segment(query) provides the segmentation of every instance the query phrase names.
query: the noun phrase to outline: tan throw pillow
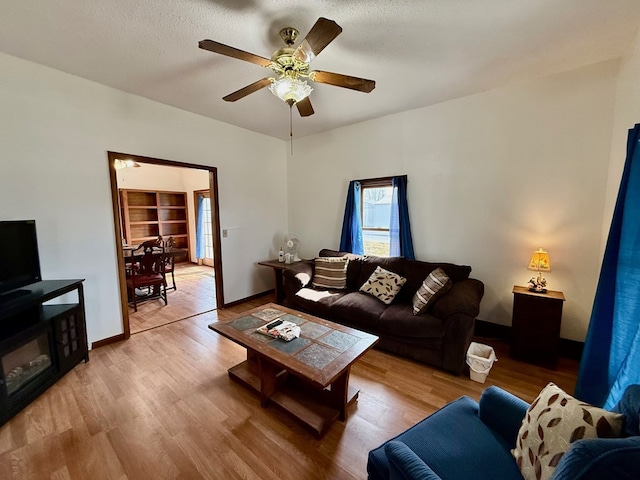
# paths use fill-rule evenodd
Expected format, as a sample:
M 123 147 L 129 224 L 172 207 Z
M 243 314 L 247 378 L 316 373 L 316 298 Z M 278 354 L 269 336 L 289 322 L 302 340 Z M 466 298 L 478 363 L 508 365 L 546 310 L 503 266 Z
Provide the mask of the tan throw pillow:
M 377 266 L 375 270 L 364 284 L 360 287 L 360 291 L 371 294 L 386 304 L 390 304 L 406 281 L 406 278 Z
M 346 272 L 348 261 L 348 259 L 341 257 L 319 257 L 315 259 L 314 275 L 312 282 L 314 288 L 329 289 L 342 289 L 346 288 Z
M 428 275 L 414 295 L 412 302 L 414 315 L 425 313 L 428 309 L 436 300 L 447 292 L 451 287 L 452 283 L 450 279 L 441 268 L 437 268 Z
M 619 438 L 624 415 L 613 413 L 577 400 L 552 383 L 549 383 L 540 393 L 528 409 L 518 433 L 516 447 L 511 451 L 525 480 L 541 480 L 550 478 L 563 455 L 568 451 L 572 443 L 580 439 L 595 438 Z

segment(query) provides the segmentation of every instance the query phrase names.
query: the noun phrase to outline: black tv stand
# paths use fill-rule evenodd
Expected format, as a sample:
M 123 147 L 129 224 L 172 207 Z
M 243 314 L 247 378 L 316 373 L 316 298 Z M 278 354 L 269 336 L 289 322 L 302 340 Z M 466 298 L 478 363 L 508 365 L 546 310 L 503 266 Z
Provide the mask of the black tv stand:
M 3 294 L 0 294 L 0 306 L 5 303 L 28 294 L 31 292 L 28 290 L 22 289 L 18 289 L 16 290 L 12 290 Z
M 0 425 L 5 423 L 80 362 L 89 360 L 85 318 L 84 301 L 82 280 L 51 280 L 37 282 L 7 293 L 0 298 Z M 57 304 L 44 303 L 66 294 L 75 295 L 78 300 L 71 303 Z

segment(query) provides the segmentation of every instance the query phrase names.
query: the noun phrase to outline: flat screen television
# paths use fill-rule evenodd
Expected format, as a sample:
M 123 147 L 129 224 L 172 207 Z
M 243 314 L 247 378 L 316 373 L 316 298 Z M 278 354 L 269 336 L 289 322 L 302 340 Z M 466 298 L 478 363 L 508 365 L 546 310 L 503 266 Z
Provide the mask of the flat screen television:
M 16 221 L 0 221 L 0 296 L 9 291 L 23 287 L 41 280 L 41 276 L 35 220 L 20 220 Z

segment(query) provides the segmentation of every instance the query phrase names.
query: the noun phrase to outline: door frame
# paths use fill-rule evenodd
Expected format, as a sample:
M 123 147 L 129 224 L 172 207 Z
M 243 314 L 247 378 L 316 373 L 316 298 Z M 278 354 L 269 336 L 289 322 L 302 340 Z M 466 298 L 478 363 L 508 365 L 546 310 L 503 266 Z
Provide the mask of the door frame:
M 124 335 L 124 340 L 131 336 L 129 318 L 124 258 L 121 246 L 122 239 L 121 232 L 122 220 L 121 216 L 120 199 L 117 182 L 117 172 L 114 165 L 115 159 L 130 159 L 142 164 L 150 164 L 209 171 L 209 189 L 211 200 L 211 220 L 213 240 L 216 301 L 218 308 L 225 308 L 223 289 L 223 274 L 221 250 L 221 237 L 219 209 L 218 180 L 216 167 L 207 166 L 130 154 L 107 151 L 114 224 L 114 243 L 116 247 L 118 270 L 118 276 Z
M 204 194 L 208 193 L 210 201 L 211 203 L 211 194 L 210 190 L 193 190 L 194 200 L 194 208 L 196 223 L 195 228 L 197 237 L 198 221 L 198 217 L 199 213 L 198 208 L 198 197 L 200 194 Z M 203 265 L 210 266 L 215 266 L 215 249 L 214 251 L 212 261 L 214 265 L 205 264 L 203 260 Z M 212 227 L 213 230 L 213 224 Z

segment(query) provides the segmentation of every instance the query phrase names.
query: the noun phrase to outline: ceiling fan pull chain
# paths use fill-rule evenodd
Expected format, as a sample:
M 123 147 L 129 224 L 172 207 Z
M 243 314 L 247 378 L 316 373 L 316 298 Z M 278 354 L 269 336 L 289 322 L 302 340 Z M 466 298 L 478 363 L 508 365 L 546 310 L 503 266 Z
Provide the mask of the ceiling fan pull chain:
M 290 111 L 290 148 L 291 156 L 293 156 L 293 139 L 292 120 L 292 109 L 293 103 L 289 103 Z

